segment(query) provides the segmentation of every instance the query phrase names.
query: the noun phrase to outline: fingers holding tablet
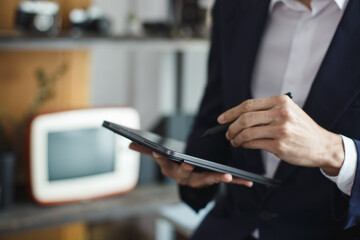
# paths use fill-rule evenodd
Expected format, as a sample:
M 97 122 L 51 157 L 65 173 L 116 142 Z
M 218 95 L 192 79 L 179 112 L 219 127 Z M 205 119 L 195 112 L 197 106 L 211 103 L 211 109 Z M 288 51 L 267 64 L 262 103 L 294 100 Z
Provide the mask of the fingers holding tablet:
M 195 171 L 194 172 L 195 166 L 185 163 L 181 163 L 175 162 L 164 157 L 156 153 L 152 152 L 146 148 L 139 145 L 135 143 L 131 143 L 129 147 L 131 149 L 150 156 L 155 160 L 160 167 L 163 175 L 174 179 L 177 183 L 181 185 L 185 185 L 196 188 L 199 188 L 223 182 L 226 183 L 230 183 L 242 185 L 249 187 L 253 185 L 252 181 L 245 180 L 240 178 L 234 177 L 230 174 L 226 174 L 208 171 L 203 171 L 199 172 Z
M 142 154 L 151 155 L 152 153 L 153 152 L 148 149 L 140 145 L 133 142 L 131 142 L 129 146 L 130 149 L 138 152 Z

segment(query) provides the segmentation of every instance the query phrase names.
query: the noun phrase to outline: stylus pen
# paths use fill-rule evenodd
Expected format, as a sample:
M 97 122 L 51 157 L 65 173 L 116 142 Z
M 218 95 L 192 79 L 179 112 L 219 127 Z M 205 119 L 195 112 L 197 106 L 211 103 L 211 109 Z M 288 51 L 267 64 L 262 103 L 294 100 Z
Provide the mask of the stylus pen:
M 205 137 L 210 137 L 222 132 L 225 132 L 233 122 L 229 122 L 229 123 L 218 125 L 214 127 L 207 130 L 202 136 L 202 137 L 207 138 Z M 290 97 L 292 99 L 293 97 L 291 92 L 287 92 L 289 93 L 284 94 Z

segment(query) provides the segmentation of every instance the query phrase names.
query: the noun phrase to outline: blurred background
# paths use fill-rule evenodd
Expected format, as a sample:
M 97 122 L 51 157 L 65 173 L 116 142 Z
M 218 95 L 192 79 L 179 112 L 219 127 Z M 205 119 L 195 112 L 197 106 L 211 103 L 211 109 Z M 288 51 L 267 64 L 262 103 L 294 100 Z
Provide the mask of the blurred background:
M 187 239 L 204 214 L 196 215 L 179 200 L 176 184 L 172 180 L 164 178 L 157 166 L 149 157 L 141 156 L 138 172 L 134 173 L 138 177 L 136 187 L 130 189 L 124 194 L 93 200 L 88 199 L 64 204 L 52 204 L 45 206 L 31 198 L 31 183 L 29 169 L 32 160 L 27 156 L 33 151 L 30 147 L 32 139 L 29 129 L 31 120 L 39 113 L 77 109 L 88 109 L 125 106 L 135 110 L 139 116 L 141 129 L 149 130 L 164 136 L 185 141 L 200 101 L 206 80 L 206 67 L 209 45 L 210 13 L 214 0 L 71 0 L 37 1 L 7 0 L 0 3 L 0 239 Z

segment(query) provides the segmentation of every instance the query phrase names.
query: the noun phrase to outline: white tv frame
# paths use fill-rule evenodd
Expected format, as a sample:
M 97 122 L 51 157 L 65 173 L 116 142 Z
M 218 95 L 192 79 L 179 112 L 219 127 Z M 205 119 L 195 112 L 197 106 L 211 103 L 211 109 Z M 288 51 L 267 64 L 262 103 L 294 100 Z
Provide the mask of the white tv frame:
M 139 114 L 133 108 L 123 107 L 117 107 L 115 108 L 95 108 L 65 111 L 50 113 L 40 114 L 35 117 L 30 124 L 29 137 L 29 153 L 30 183 L 32 195 L 35 201 L 43 205 L 49 205 L 81 201 L 99 198 L 124 193 L 130 191 L 135 188 L 139 177 L 140 159 L 140 154 L 128 148 L 130 141 L 115 134 L 115 167 L 114 172 L 78 178 L 50 181 L 48 179 L 48 162 L 47 158 L 48 142 L 48 133 L 54 131 L 79 130 L 89 128 L 101 127 L 103 120 L 112 121 L 132 128 L 139 129 L 140 125 Z M 105 127 L 103 131 L 108 131 Z

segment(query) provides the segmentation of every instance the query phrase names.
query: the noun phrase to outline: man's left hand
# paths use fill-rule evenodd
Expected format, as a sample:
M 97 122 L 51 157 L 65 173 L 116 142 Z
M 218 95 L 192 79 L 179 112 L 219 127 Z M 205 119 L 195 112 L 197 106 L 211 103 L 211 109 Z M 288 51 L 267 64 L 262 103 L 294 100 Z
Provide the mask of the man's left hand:
M 232 146 L 237 147 L 241 146 L 245 148 L 254 149 L 261 149 L 271 152 L 279 158 L 293 165 L 309 167 L 321 167 L 327 175 L 337 176 L 344 160 L 345 154 L 341 136 L 337 134 L 330 132 L 320 126 L 286 95 L 267 98 L 255 99 L 248 100 L 218 116 L 218 122 L 222 124 L 233 122 L 230 126 L 226 134 L 227 139 L 231 141 Z

